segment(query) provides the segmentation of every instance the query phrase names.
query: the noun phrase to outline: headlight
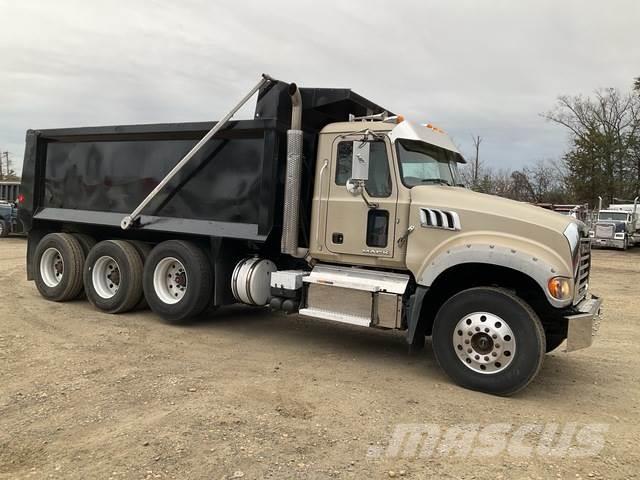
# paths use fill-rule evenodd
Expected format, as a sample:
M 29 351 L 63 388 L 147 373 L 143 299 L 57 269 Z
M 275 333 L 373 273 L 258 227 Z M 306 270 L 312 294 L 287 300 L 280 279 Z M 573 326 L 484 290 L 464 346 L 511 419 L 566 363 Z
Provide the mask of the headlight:
M 614 238 L 617 239 L 624 239 L 624 233 L 622 232 L 618 233 L 615 233 Z
M 589 231 L 589 236 L 590 238 L 594 238 L 595 236 L 595 232 L 592 230 Z
M 548 290 L 552 297 L 559 300 L 566 300 L 572 298 L 571 282 L 568 278 L 564 277 L 554 277 L 548 280 Z

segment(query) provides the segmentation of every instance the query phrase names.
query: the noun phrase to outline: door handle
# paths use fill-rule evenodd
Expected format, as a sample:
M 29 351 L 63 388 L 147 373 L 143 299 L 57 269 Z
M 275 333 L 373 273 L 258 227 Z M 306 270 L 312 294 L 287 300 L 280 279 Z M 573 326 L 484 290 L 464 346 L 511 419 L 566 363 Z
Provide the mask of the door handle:
M 327 159 L 324 159 L 323 165 L 321 169 L 319 174 L 320 178 L 319 190 L 318 194 L 319 198 L 318 209 L 318 215 L 316 225 L 316 235 L 318 242 L 318 250 L 322 249 L 322 244 L 320 240 L 320 234 L 319 236 L 320 229 L 321 213 L 323 197 L 324 172 L 326 169 L 329 163 Z M 324 236 L 322 237 L 326 236 L 326 232 Z

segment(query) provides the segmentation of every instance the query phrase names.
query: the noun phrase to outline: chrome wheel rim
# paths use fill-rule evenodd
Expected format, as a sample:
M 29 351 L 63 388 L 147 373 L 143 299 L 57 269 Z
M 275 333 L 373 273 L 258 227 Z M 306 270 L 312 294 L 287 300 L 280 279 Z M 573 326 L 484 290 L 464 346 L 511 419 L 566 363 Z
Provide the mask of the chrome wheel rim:
M 92 271 L 92 281 L 95 292 L 102 298 L 109 299 L 116 295 L 121 282 L 121 272 L 118 264 L 111 256 L 103 256 L 98 258 L 94 264 Z
M 167 304 L 176 304 L 183 298 L 186 293 L 188 285 L 187 273 L 185 267 L 179 260 L 174 257 L 166 257 L 159 261 L 154 270 L 153 279 L 153 284 L 155 292 L 159 299 Z
M 493 374 L 501 372 L 509 366 L 515 356 L 516 350 L 516 341 L 513 332 L 508 323 L 498 316 L 487 312 L 475 312 L 464 317 L 457 323 L 452 336 L 454 350 L 462 363 L 467 367 L 475 372 L 485 374 Z
M 46 286 L 53 288 L 59 285 L 64 275 L 64 261 L 60 252 L 60 251 L 55 248 L 51 247 L 44 251 L 40 261 L 40 269 L 41 277 Z

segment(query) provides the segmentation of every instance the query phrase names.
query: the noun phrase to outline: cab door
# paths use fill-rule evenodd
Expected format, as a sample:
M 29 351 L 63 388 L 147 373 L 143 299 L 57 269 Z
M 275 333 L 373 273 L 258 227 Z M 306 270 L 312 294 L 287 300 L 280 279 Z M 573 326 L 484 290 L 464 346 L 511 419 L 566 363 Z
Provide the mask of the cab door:
M 338 136 L 333 143 L 330 168 L 330 176 L 325 231 L 325 248 L 332 253 L 374 257 L 393 257 L 394 251 L 398 190 L 393 175 L 391 148 L 388 138 L 370 142 L 368 178 L 365 182 L 364 195 L 369 204 L 358 194 L 350 193 L 347 187 L 347 182 L 351 177 L 352 170 L 353 148 L 362 142 L 362 136 Z

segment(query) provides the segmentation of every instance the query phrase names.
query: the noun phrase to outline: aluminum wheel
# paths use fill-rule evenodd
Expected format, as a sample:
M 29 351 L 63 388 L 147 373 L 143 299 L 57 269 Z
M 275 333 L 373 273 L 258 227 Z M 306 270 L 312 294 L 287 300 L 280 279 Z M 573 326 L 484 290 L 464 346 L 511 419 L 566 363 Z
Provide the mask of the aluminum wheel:
M 64 270 L 64 261 L 60 252 L 57 248 L 49 247 L 42 255 L 40 261 L 40 271 L 42 279 L 46 286 L 52 288 L 57 286 L 63 278 Z
M 515 355 L 516 349 L 516 342 L 513 332 L 509 326 L 502 318 L 487 312 L 476 312 L 462 318 L 457 324 L 453 334 L 453 346 L 456 351 L 461 362 L 475 372 L 486 374 L 498 373 L 508 367 Z
M 163 302 L 169 304 L 174 304 L 179 302 L 184 296 L 187 290 L 187 274 L 184 266 L 179 260 L 174 257 L 166 257 L 159 261 L 154 270 L 153 277 L 153 283 L 154 289 L 159 299 Z
M 117 292 L 119 288 L 121 280 L 120 268 L 115 260 L 109 256 L 103 256 L 98 258 L 94 264 L 92 271 L 92 282 L 95 292 L 101 297 L 105 299 L 112 298 Z

